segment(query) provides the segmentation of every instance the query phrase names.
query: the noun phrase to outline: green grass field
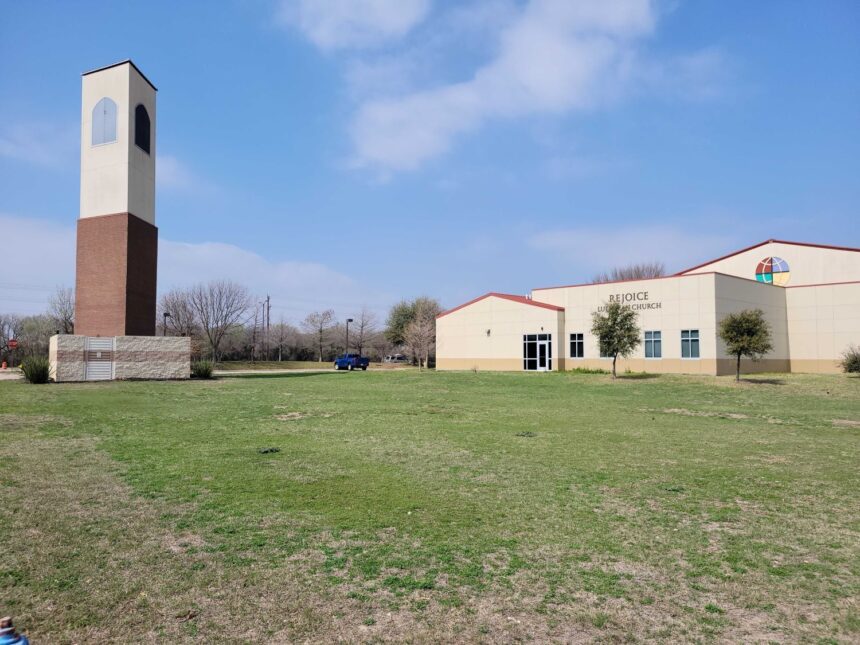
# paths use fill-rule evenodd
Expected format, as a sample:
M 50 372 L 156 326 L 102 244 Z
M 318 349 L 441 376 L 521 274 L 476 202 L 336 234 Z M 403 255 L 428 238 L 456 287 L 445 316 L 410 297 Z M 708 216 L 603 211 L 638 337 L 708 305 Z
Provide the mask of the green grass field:
M 35 642 L 224 641 L 584 641 L 597 640 L 857 642 L 860 637 L 860 379 L 841 376 L 762 375 L 736 385 L 731 378 L 640 376 L 612 381 L 604 375 L 371 372 L 229 377 L 209 382 L 120 383 L 32 386 L 18 382 L 0 382 L 0 613 L 13 615 Z

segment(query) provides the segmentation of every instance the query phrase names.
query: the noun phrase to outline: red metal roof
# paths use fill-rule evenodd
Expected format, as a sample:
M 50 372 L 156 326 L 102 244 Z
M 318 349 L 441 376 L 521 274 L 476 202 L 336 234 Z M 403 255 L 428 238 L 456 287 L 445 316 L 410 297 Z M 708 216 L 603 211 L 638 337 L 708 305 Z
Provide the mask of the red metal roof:
M 493 292 L 490 292 L 463 304 L 441 313 L 437 315 L 437 319 L 490 297 L 493 297 L 508 300 L 522 304 L 539 307 L 556 311 L 564 311 L 564 307 L 536 301 L 523 296 Z

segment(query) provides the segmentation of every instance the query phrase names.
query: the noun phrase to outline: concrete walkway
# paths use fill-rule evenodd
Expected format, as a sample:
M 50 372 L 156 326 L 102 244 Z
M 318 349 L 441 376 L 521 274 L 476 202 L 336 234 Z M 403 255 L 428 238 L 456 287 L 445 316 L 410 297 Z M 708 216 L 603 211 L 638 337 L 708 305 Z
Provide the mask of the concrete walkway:
M 9 368 L 5 369 L 0 369 L 0 381 L 9 380 L 19 380 L 23 378 L 22 372 L 17 368 Z

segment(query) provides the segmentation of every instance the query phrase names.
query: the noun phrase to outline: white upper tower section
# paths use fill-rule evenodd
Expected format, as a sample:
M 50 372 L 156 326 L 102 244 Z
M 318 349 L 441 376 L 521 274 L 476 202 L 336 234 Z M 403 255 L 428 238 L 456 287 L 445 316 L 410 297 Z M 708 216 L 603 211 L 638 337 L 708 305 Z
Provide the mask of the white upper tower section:
M 129 213 L 155 226 L 156 94 L 157 90 L 131 61 L 129 60 L 83 74 L 82 83 L 80 218 L 123 213 Z

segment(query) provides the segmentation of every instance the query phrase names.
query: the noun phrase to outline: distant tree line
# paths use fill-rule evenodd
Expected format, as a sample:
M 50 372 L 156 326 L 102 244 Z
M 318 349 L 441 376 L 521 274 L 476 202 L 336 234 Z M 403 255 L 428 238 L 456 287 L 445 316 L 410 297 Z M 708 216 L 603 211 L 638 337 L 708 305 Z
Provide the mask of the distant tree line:
M 186 336 L 192 338 L 192 352 L 196 358 L 211 358 L 217 361 L 243 360 L 248 361 L 330 361 L 347 350 L 346 318 L 351 319 L 349 326 L 349 351 L 380 361 L 388 354 L 403 354 L 420 367 L 431 365 L 435 351 L 435 317 L 442 310 L 437 300 L 425 297 L 402 301 L 393 306 L 384 324 L 369 307 L 362 307 L 356 312 L 339 318 L 333 309 L 316 310 L 293 324 L 282 317 L 270 321 L 265 300 L 253 296 L 247 287 L 228 280 L 218 280 L 170 290 L 159 298 L 156 317 L 157 335 Z M 47 355 L 49 340 L 53 334 L 74 334 L 74 290 L 69 288 L 58 288 L 49 301 L 48 311 L 42 314 L 23 316 L 0 314 L 0 360 L 7 360 L 12 356 L 7 342 L 14 337 L 19 343 L 14 355 L 17 362 L 30 355 Z
M 27 357 L 47 355 L 49 340 L 52 335 L 59 333 L 74 333 L 74 291 L 68 288 L 58 287 L 49 300 L 48 309 L 45 313 L 23 316 L 0 312 L 0 360 L 10 363 L 13 357 L 16 363 Z M 9 342 L 12 338 L 19 342 L 14 354 L 9 347 Z

